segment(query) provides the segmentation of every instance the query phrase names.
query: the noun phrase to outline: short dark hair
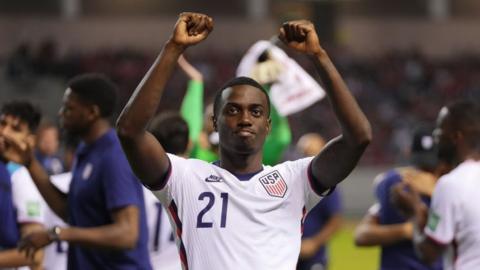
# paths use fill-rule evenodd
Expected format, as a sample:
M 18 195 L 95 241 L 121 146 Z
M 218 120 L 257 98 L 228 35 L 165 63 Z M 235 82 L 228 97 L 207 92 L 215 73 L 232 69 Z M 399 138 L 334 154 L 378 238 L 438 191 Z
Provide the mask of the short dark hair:
M 10 102 L 6 103 L 2 106 L 0 114 L 3 115 L 8 115 L 12 116 L 17 117 L 22 121 L 26 122 L 31 132 L 35 132 L 39 125 L 41 118 L 41 113 L 39 109 L 31 103 L 27 101 L 21 100 L 10 101 Z
M 220 108 L 221 104 L 221 100 L 222 94 L 224 90 L 234 86 L 241 85 L 249 85 L 254 87 L 258 89 L 264 93 L 267 100 L 268 112 L 268 116 L 270 116 L 271 106 L 269 96 L 267 91 L 256 81 L 250 78 L 246 77 L 237 77 L 230 80 L 226 83 L 225 83 L 221 89 L 216 92 L 215 99 L 214 98 L 213 118 L 216 119 L 218 115 L 218 111 Z
M 70 80 L 67 84 L 71 91 L 80 97 L 83 101 L 91 103 L 99 107 L 101 116 L 104 118 L 109 118 L 114 114 L 117 98 L 117 88 L 113 82 L 104 75 L 95 73 L 89 73 L 76 76 Z
M 464 135 L 467 142 L 470 146 L 476 148 L 476 150 L 480 150 L 480 107 L 478 103 L 463 100 L 452 103 L 447 106 L 448 111 L 449 123 L 454 130 L 461 131 Z
M 186 122 L 181 115 L 175 112 L 163 112 L 154 118 L 151 123 L 149 130 L 153 135 L 160 143 L 166 152 L 178 155 L 184 154 L 187 149 L 189 141 L 189 131 L 188 126 Z
M 416 129 L 413 135 L 411 146 L 411 163 L 417 167 L 423 170 L 432 171 L 436 168 L 439 161 L 438 159 L 437 148 L 435 144 L 434 145 L 433 130 L 425 126 L 421 126 Z

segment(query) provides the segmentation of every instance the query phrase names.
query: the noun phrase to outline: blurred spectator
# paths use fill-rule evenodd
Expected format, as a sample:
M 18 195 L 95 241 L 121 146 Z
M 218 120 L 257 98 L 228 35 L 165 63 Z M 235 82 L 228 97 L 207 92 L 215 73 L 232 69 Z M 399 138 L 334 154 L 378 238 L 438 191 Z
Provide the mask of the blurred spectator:
M 58 154 L 59 148 L 59 131 L 58 127 L 54 124 L 47 121 L 41 124 L 37 132 L 37 141 L 35 155 L 49 175 L 59 174 L 64 172 L 64 166 L 61 158 Z

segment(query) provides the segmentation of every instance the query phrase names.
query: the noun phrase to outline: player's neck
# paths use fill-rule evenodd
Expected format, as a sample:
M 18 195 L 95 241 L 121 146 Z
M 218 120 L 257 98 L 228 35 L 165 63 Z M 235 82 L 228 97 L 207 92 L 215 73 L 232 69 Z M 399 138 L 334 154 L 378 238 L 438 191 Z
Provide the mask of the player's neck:
M 81 136 L 83 141 L 88 144 L 90 144 L 94 142 L 101 137 L 111 129 L 111 125 L 105 120 L 101 119 L 97 121 L 88 129 L 88 132 L 87 132 Z
M 463 144 L 459 146 L 458 145 L 457 151 L 460 162 L 459 163 L 463 162 L 467 160 L 480 160 L 480 152 L 474 147 L 470 145 Z
M 230 153 L 227 151 L 220 151 L 220 159 L 219 166 L 224 169 L 234 174 L 246 174 L 253 173 L 257 172 L 262 169 L 263 165 L 262 164 L 262 152 L 255 153 L 251 154 L 246 154 L 242 155 L 237 153 Z

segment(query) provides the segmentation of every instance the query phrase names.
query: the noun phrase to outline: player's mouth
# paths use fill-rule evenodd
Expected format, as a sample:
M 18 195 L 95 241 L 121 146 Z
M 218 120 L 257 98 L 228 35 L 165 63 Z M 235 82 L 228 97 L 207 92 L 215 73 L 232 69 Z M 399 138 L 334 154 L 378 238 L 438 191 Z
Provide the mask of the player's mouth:
M 253 130 L 245 128 L 240 128 L 242 129 L 238 129 L 235 131 L 235 135 L 236 133 L 237 135 L 242 137 L 253 136 L 256 134 Z

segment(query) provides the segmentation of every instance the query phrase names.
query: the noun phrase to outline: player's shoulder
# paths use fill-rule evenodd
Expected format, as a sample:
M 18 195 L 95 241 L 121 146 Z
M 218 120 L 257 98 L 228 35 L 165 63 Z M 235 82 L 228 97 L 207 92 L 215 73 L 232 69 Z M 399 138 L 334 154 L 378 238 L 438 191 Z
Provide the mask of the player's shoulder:
M 441 189 L 456 190 L 464 186 L 459 184 L 459 182 L 467 178 L 472 169 L 471 164 L 466 163 L 464 162 L 459 165 L 450 171 L 449 173 L 445 174 L 439 178 L 436 185 L 436 189 Z
M 186 158 L 176 155 L 168 153 L 167 154 L 173 168 L 173 166 L 177 166 L 181 169 L 184 170 L 188 168 L 194 169 L 197 170 L 207 169 L 211 168 L 215 166 L 214 164 L 200 159 L 192 158 Z
M 295 160 L 290 160 L 279 163 L 273 166 L 268 165 L 264 165 L 264 168 L 268 170 L 269 169 L 274 169 L 272 170 L 279 169 L 301 169 L 306 167 L 310 164 L 314 157 L 304 157 L 306 158 L 302 158 Z
M 23 166 L 19 164 L 10 162 L 7 166 L 7 169 L 10 174 L 12 182 L 26 182 L 24 181 L 30 182 L 32 181 L 29 173 L 26 167 Z

